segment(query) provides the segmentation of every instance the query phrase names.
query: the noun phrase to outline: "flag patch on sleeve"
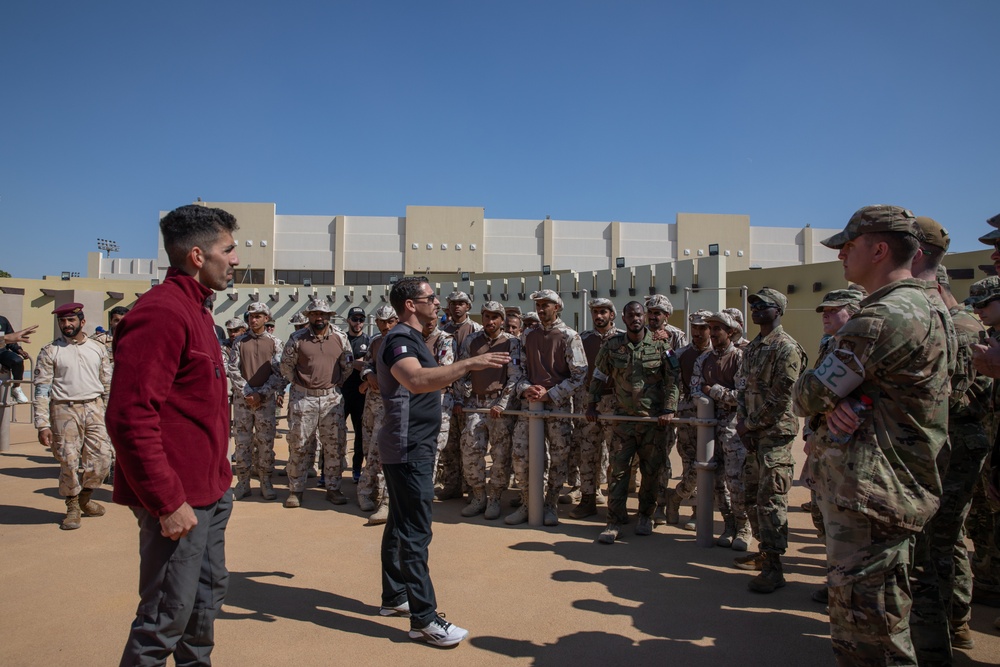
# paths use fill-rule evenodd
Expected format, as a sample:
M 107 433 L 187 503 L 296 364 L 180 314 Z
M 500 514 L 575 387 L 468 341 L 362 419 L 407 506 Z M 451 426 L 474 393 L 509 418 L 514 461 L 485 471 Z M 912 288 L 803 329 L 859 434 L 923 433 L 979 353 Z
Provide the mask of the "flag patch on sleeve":
M 397 357 L 403 354 L 407 353 L 408 349 L 406 345 L 403 345 L 398 347 L 394 348 L 393 353 L 393 357 Z

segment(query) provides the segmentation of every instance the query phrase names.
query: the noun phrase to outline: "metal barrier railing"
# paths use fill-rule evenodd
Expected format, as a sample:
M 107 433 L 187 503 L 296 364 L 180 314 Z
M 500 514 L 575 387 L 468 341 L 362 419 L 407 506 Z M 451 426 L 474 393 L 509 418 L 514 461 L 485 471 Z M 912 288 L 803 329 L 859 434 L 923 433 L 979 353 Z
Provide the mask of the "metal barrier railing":
M 702 492 L 697 493 L 696 543 L 702 547 L 710 547 L 714 545 L 713 501 L 714 477 L 716 465 L 713 461 L 715 448 L 715 430 L 714 401 L 707 397 L 695 397 L 696 417 L 677 417 L 671 423 L 697 426 L 697 489 Z M 526 416 L 529 422 L 528 427 L 528 524 L 533 527 L 543 526 L 544 490 L 543 486 L 545 462 L 544 423 L 545 418 L 585 419 L 585 415 L 577 413 L 559 412 L 545 410 L 545 403 L 531 402 L 528 410 L 504 410 L 504 416 Z M 599 421 L 657 423 L 657 417 L 637 417 L 617 415 L 599 415 Z M 488 408 L 464 409 L 468 413 L 490 413 Z

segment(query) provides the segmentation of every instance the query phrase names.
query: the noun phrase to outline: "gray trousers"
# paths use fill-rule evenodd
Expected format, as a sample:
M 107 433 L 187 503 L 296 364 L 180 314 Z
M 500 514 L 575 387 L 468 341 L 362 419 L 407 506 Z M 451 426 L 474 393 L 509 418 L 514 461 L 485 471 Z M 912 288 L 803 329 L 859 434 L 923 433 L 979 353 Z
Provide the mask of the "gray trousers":
M 132 508 L 139 525 L 140 574 L 139 579 L 140 601 L 120 663 L 120 667 L 165 665 L 169 656 L 173 653 L 176 666 L 211 665 L 210 655 L 214 646 L 214 622 L 221 609 L 228 585 L 229 574 L 225 564 L 225 531 L 232 509 L 232 492 L 227 490 L 220 500 L 208 506 L 193 508 L 199 523 L 188 535 L 177 541 L 161 536 L 160 520 L 141 508 Z

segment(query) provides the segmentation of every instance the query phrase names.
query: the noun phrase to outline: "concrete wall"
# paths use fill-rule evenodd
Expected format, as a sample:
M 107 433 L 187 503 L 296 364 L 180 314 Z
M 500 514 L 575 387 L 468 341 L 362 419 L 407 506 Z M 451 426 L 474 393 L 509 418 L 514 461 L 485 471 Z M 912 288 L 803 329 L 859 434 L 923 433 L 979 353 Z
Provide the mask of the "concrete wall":
M 476 207 L 408 206 L 405 222 L 406 245 L 404 251 L 404 270 L 408 273 L 443 273 L 465 271 L 472 273 L 483 273 L 484 223 L 484 208 Z

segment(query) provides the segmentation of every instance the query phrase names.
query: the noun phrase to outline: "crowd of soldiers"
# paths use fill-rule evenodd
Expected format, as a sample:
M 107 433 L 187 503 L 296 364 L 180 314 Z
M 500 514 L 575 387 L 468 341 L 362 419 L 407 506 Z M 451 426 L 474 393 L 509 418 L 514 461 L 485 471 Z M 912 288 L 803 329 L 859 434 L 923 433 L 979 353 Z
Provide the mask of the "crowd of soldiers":
M 992 276 L 973 285 L 964 304 L 958 302 L 941 262 L 950 242 L 942 225 L 897 207 L 875 206 L 858 210 L 843 232 L 822 242 L 839 251 L 850 288 L 831 291 L 817 306 L 825 331 L 815 363 L 781 325 L 788 298 L 766 287 L 747 297 L 752 323 L 760 330 L 751 339 L 739 309 L 688 313 L 689 336 L 668 322 L 674 309 L 661 293 L 625 305 L 620 315 L 609 298 L 588 301 L 593 327 L 579 334 L 562 322 L 562 297 L 547 288 L 531 294 L 535 310 L 527 315 L 491 300 L 479 306 L 480 324 L 469 317 L 473 299 L 459 290 L 447 296 L 446 321 L 427 325 L 422 333 L 439 366 L 490 352 L 506 352 L 512 360 L 506 367 L 469 372 L 442 393 L 435 480 L 438 500 L 464 499 L 463 517 L 501 518 L 504 491 L 515 488 L 504 523 L 515 526 L 528 520 L 528 408 L 553 413 L 544 421 L 543 524 L 556 527 L 563 503 L 572 519 L 592 518 L 606 502 L 606 520 L 596 542 L 613 545 L 632 522 L 635 536 L 649 536 L 658 525 L 671 524 L 694 530 L 696 516 L 681 520 L 681 506 L 695 495 L 698 463 L 714 468 L 713 500 L 724 522 L 716 544 L 740 552 L 733 566 L 758 573 L 747 587 L 765 595 L 785 586 L 781 557 L 788 546 L 788 493 L 793 483 L 792 446 L 803 418 L 807 457 L 801 479 L 811 490 L 813 519 L 827 546 L 829 584 L 813 596 L 829 606 L 835 655 L 841 664 L 949 664 L 952 648 L 971 648 L 971 601 L 1000 606 L 997 413 L 1000 341 L 1000 307 L 1000 279 Z M 374 310 L 378 335 L 364 336 L 365 311 L 352 307 L 346 333 L 332 323 L 333 308 L 324 298 L 313 298 L 290 321 L 296 328 L 285 343 L 275 336 L 268 306 L 257 301 L 225 325 L 230 337 L 223 344 L 233 404 L 235 499 L 249 497 L 254 476 L 263 500 L 276 500 L 274 442 L 287 391 L 288 447 L 286 508 L 299 508 L 314 464 L 330 504 L 349 503 L 341 487 L 347 458 L 347 415 L 356 436 L 352 470 L 358 504 L 373 524 L 386 523 L 389 502 L 375 441 L 384 413 L 375 367 L 382 337 L 399 321 L 391 305 Z M 54 311 L 63 336 L 43 348 L 35 365 L 35 416 L 40 442 L 51 449 L 61 464 L 60 493 L 67 498 L 63 529 L 79 529 L 81 516 L 100 516 L 105 510 L 90 497 L 108 475 L 112 456 L 101 412 L 110 387 L 114 330 L 125 309 L 112 310 L 108 331 L 86 338 L 82 305 L 68 304 Z M 711 462 L 697 462 L 695 405 L 705 397 L 714 405 L 715 455 Z M 997 249 L 992 258 L 1000 268 L 1000 220 L 981 240 Z M 670 456 L 675 445 L 682 465 L 673 489 Z M 638 512 L 630 518 L 625 503 L 638 482 Z M 970 559 L 964 543 L 967 534 L 976 548 Z

